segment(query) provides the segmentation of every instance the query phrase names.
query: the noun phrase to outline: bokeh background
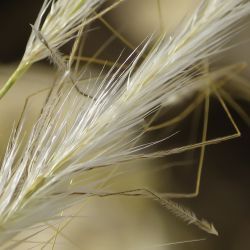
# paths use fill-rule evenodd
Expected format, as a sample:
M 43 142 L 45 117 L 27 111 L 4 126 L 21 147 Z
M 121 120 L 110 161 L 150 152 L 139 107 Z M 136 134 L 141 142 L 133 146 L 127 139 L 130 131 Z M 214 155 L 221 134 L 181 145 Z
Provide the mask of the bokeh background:
M 219 237 L 213 237 L 201 232 L 193 226 L 187 226 L 155 202 L 143 199 L 119 197 L 92 199 L 66 213 L 77 215 L 58 237 L 55 249 L 84 249 L 91 250 L 134 249 L 169 250 L 173 249 L 222 250 L 239 250 L 250 249 L 250 201 L 249 196 L 250 184 L 249 180 L 250 174 L 250 134 L 249 127 L 234 110 L 230 109 L 242 133 L 240 138 L 207 147 L 206 152 L 200 192 L 199 196 L 193 199 L 177 200 L 182 204 L 192 209 L 200 216 L 214 222 L 220 234 Z M 120 6 L 104 17 L 115 29 L 121 33 L 135 46 L 139 44 L 149 35 L 160 30 L 164 30 L 169 34 L 175 30 L 177 24 L 198 4 L 199 0 L 126 0 Z M 133 163 L 138 167 L 138 171 L 132 172 L 117 181 L 116 185 L 121 189 L 147 185 L 159 191 L 170 192 L 192 192 L 194 188 L 199 151 L 166 158 L 153 162 L 139 162 Z M 7 0 L 0 3 L 0 84 L 4 83 L 13 70 L 23 54 L 28 37 L 31 30 L 29 24 L 33 23 L 43 0 Z M 0 103 L 0 149 L 1 159 L 6 147 L 11 130 L 20 115 L 26 98 L 32 94 L 51 85 L 54 75 L 54 69 L 46 60 L 33 66 L 29 72 L 14 86 Z M 236 37 L 233 42 L 240 45 L 216 58 L 215 67 L 221 67 L 234 62 L 249 61 L 250 51 L 250 26 L 246 23 L 246 27 L 241 34 Z M 234 132 L 217 100 L 213 96 L 209 116 L 209 126 L 208 137 L 222 136 Z M 98 20 L 90 26 L 83 54 L 90 57 L 113 34 Z M 113 61 L 123 52 L 122 59 L 131 52 L 121 41 L 115 38 L 99 57 Z M 172 145 L 180 145 L 187 144 L 188 135 L 191 131 L 198 136 L 201 130 L 202 115 L 200 115 L 195 126 L 190 126 L 192 119 L 186 119 L 178 125 L 177 129 L 183 131 L 184 136 Z M 249 87 L 242 91 L 238 83 L 232 82 L 228 89 L 244 110 L 250 114 L 249 96 Z M 26 130 L 30 129 L 44 98 L 44 93 L 31 98 L 29 108 L 29 115 Z M 28 249 L 33 246 L 40 250 L 42 245 L 37 243 L 48 240 L 54 233 L 55 228 L 50 227 L 47 231 L 18 249 Z M 207 239 L 197 242 L 173 245 L 167 245 L 167 243 L 184 241 L 194 239 Z M 172 116 L 193 99 L 185 99 L 173 112 Z M 242 73 L 247 81 L 250 71 L 249 67 Z M 66 53 L 70 50 L 66 45 L 62 52 Z M 161 165 L 161 171 L 151 171 L 153 167 L 156 170 Z M 51 243 L 44 249 L 52 249 Z M 157 5 L 160 1 L 160 11 Z M 155 133 L 150 136 L 160 136 Z

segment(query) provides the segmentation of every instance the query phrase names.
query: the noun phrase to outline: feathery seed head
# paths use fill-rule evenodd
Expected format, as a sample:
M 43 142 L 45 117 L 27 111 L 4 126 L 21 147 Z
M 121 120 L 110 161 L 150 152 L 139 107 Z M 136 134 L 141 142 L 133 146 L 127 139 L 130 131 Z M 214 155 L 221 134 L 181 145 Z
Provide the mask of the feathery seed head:
M 58 48 L 62 46 L 70 40 L 72 40 L 80 28 L 80 26 L 87 22 L 87 20 L 94 10 L 104 2 L 104 0 L 75 0 L 71 1 L 65 0 L 46 0 L 43 5 L 36 21 L 26 48 L 23 60 L 29 63 L 33 63 L 34 62 L 50 56 L 50 54 L 46 45 L 48 45 L 53 49 Z M 43 34 L 42 38 L 37 35 L 37 31 L 39 31 Z
M 41 115 L 36 123 L 19 158 L 17 155 L 22 137 L 22 127 L 15 131 L 2 164 L 0 178 L 0 239 L 6 240 L 20 230 L 49 220 L 56 219 L 59 212 L 93 193 L 99 183 L 105 180 L 101 179 L 93 183 L 71 182 L 78 174 L 87 175 L 90 171 L 123 162 L 143 158 L 153 158 L 181 151 L 146 153 L 142 150 L 147 147 L 151 147 L 158 142 L 146 144 L 135 143 L 143 132 L 143 124 L 144 118 L 170 99 L 184 92 L 188 93 L 200 88 L 204 85 L 204 77 L 195 77 L 194 65 L 211 55 L 220 51 L 222 45 L 232 36 L 232 29 L 239 21 L 250 13 L 250 3 L 240 0 L 209 0 L 202 2 L 200 6 L 181 28 L 178 33 L 170 39 L 162 38 L 138 68 L 135 68 L 143 50 L 125 71 L 121 66 L 114 74 L 113 69 L 102 79 L 89 80 L 89 90 L 93 86 L 98 86 L 92 99 L 86 99 L 75 93 L 73 87 L 69 87 L 64 83 L 71 79 L 77 82 L 70 71 L 64 72 L 55 85 Z M 41 27 L 41 21 L 50 1 L 46 1 L 38 19 L 28 44 L 24 58 L 30 58 L 35 61 L 47 56 L 50 48 L 57 48 L 70 39 L 77 29 L 72 28 L 81 25 L 83 14 L 88 17 L 89 11 L 102 1 L 76 1 L 71 5 L 72 1 L 59 0 L 52 3 L 49 15 Z M 215 228 L 205 221 L 199 220 L 191 213 L 186 210 L 181 210 L 172 201 L 166 201 L 164 205 L 186 221 L 193 223 L 202 229 L 217 235 Z M 226 72 L 222 71 L 215 71 L 208 76 L 212 80 L 220 77 Z M 47 42 L 41 43 L 42 38 L 35 33 L 35 29 L 41 32 Z M 43 43 L 48 44 L 48 49 Z M 54 29 L 55 25 L 59 28 Z

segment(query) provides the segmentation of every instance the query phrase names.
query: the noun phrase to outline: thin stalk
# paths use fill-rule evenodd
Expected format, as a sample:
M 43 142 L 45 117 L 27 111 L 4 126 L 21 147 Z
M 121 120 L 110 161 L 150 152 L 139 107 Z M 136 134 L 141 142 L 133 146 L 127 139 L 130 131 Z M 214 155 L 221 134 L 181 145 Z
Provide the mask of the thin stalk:
M 32 65 L 28 63 L 23 63 L 22 61 L 19 65 L 7 81 L 0 90 L 0 101 L 3 98 L 8 91 L 16 82 L 29 68 Z

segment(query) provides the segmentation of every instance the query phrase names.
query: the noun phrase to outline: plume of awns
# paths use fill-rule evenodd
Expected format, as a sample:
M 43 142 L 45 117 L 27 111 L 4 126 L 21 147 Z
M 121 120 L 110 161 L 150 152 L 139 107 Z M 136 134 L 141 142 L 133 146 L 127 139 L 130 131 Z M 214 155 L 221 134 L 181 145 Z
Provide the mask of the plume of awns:
M 59 0 L 55 1 L 49 0 L 45 0 L 36 21 L 34 25 L 32 25 L 33 30 L 28 41 L 24 55 L 18 67 L 6 83 L 0 90 L 0 99 L 1 99 L 21 75 L 27 71 L 33 63 L 43 59 L 49 56 L 50 52 L 43 42 L 41 44 L 41 39 L 50 45 L 50 49 L 60 48 L 66 43 L 74 38 L 76 32 L 88 23 L 93 19 L 93 11 L 105 1 L 103 0 L 76 0 L 72 1 L 64 0 Z M 43 35 L 43 38 L 39 37 L 37 31 L 41 31 Z M 44 22 L 43 19 L 46 14 Z
M 35 124 L 27 142 L 21 147 L 23 135 L 22 123 L 14 130 L 1 166 L 0 175 L 0 240 L 2 244 L 22 230 L 47 221 L 57 219 L 60 212 L 90 195 L 96 194 L 103 195 L 103 190 L 94 190 L 104 179 L 84 183 L 79 176 L 83 178 L 95 170 L 135 159 L 161 157 L 176 151 L 146 153 L 143 148 L 152 147 L 156 142 L 144 145 L 137 142 L 143 132 L 144 119 L 163 104 L 167 105 L 168 101 L 174 97 L 178 100 L 179 93 L 189 92 L 202 87 L 203 83 L 202 77 L 194 77 L 194 66 L 204 59 L 219 52 L 224 44 L 228 42 L 239 26 L 242 19 L 250 14 L 250 2 L 241 0 L 204 0 L 189 18 L 184 21 L 176 34 L 170 38 L 164 37 L 150 51 L 142 63 L 138 64 L 142 54 L 148 46 L 148 41 L 138 53 L 132 63 L 128 60 L 117 70 L 113 69 L 103 77 L 93 79 L 89 79 L 85 92 L 93 94 L 87 98 L 79 95 L 71 84 L 77 84 L 84 73 L 79 72 L 79 78 L 71 73 L 71 69 L 65 61 L 65 70 L 60 72 L 60 76 L 55 84 L 38 120 Z M 51 18 L 49 14 L 58 11 L 57 4 L 62 3 L 69 7 L 72 1 L 58 1 L 52 3 L 51 10 L 42 27 L 40 23 L 45 9 L 39 15 L 36 25 L 36 35 L 32 33 L 25 56 L 35 53 L 38 60 L 51 54 L 53 60 L 53 52 L 61 44 L 68 41 L 77 30 L 78 23 L 74 24 L 71 33 L 70 25 L 75 19 L 67 18 L 67 9 L 55 18 Z M 192 213 L 182 210 L 170 200 L 164 201 L 160 200 L 162 204 L 168 208 L 175 214 L 211 233 L 218 234 L 213 226 L 203 220 L 199 221 Z M 57 34 L 53 27 L 65 27 L 64 33 Z M 87 1 L 90 11 L 93 5 L 100 1 Z M 222 75 L 212 72 L 210 78 L 215 79 Z M 130 64 L 126 69 L 124 65 Z M 60 17 L 66 15 L 65 19 Z

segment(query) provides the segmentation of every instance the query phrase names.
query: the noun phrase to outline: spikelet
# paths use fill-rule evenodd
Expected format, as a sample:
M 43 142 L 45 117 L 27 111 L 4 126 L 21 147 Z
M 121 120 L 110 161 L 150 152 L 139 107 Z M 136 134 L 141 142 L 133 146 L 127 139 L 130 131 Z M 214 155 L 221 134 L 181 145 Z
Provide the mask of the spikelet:
M 91 86 L 98 86 L 92 99 L 85 99 L 74 92 L 74 88 L 65 84 L 70 79 L 79 79 L 72 76 L 70 69 L 58 79 L 51 94 L 22 151 L 19 150 L 22 137 L 22 125 L 14 132 L 1 167 L 0 178 L 0 242 L 4 243 L 20 231 L 33 225 L 58 218 L 57 214 L 64 209 L 88 197 L 103 179 L 90 183 L 83 184 L 71 182 L 76 176 L 86 175 L 94 169 L 102 168 L 122 162 L 143 158 L 161 157 L 165 153 L 144 153 L 144 149 L 160 142 L 136 145 L 135 142 L 143 132 L 143 119 L 174 96 L 178 102 L 179 94 L 184 92 L 188 93 L 202 87 L 204 82 L 202 77 L 194 77 L 193 68 L 199 61 L 219 52 L 225 42 L 229 40 L 241 20 L 250 13 L 250 3 L 242 0 L 210 0 L 203 1 L 191 17 L 183 24 L 178 33 L 169 39 L 163 37 L 150 52 L 139 67 L 137 63 L 150 41 L 146 43 L 128 69 L 124 69 L 123 64 L 115 73 L 113 68 L 104 78 L 90 79 L 87 90 L 93 90 Z M 36 34 L 30 41 L 36 43 L 37 53 L 35 58 L 41 58 L 46 55 L 51 55 L 48 49 L 58 46 L 59 40 L 50 39 L 45 29 L 39 27 L 39 20 L 36 29 L 41 33 L 40 37 Z M 179 207 L 171 201 L 166 201 L 165 206 L 179 216 L 207 231 L 216 232 L 210 224 L 198 220 L 195 215 Z M 216 79 L 221 76 L 221 72 L 212 72 L 211 79 Z M 67 41 L 69 37 L 61 36 L 62 42 Z M 16 156 L 19 151 L 20 157 Z M 74 80 L 75 84 L 79 81 Z
M 179 204 L 168 199 L 161 199 L 160 200 L 159 195 L 156 199 L 173 214 L 178 217 L 185 222 L 189 224 L 193 224 L 197 226 L 197 227 L 210 234 L 212 234 L 218 236 L 218 232 L 215 228 L 214 225 L 210 223 L 204 219 L 198 219 L 194 212 L 190 211 L 188 208 L 184 207 Z

